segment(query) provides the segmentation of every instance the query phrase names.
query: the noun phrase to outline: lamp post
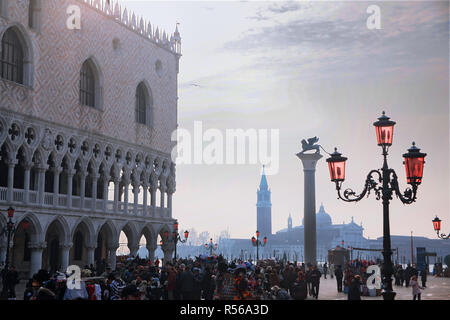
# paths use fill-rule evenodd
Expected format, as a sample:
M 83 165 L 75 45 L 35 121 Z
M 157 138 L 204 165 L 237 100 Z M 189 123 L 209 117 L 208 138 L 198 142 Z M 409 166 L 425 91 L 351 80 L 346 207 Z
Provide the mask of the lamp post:
M 259 239 L 260 233 L 259 231 L 256 231 L 256 239 L 253 235 L 252 239 L 251 237 L 252 245 L 257 248 L 256 264 L 259 260 L 259 248 L 260 246 L 263 247 L 267 244 L 267 237 L 264 237 L 262 243 Z
M 176 261 L 177 257 L 177 246 L 178 242 L 185 243 L 186 243 L 187 240 L 189 236 L 189 231 L 186 230 L 184 233 L 184 239 L 181 238 L 179 233 L 178 232 L 178 222 L 174 222 L 174 231 L 172 232 L 172 236 L 173 237 L 169 238 L 169 233 L 167 230 L 164 234 L 164 240 L 161 241 L 161 247 L 164 241 L 170 242 L 168 243 L 173 242 L 174 244 L 174 261 Z
M 3 236 L 6 232 L 7 236 L 7 244 L 6 253 L 5 264 L 3 273 L 2 284 L 3 286 L 1 295 L 4 297 L 8 296 L 7 295 L 6 275 L 8 271 L 9 267 L 9 249 L 10 247 L 11 235 L 16 231 L 15 224 L 12 220 L 13 216 L 14 218 L 15 209 L 11 207 L 9 207 L 7 211 L 8 219 L 8 221 L 6 225 L 0 234 L 0 236 Z
M 442 239 L 448 239 L 450 238 L 450 234 L 448 235 L 444 234 L 440 234 L 441 226 L 441 221 L 436 215 L 435 219 L 432 220 L 434 228 L 434 229 L 436 232 L 438 237 Z
M 209 250 L 210 252 L 210 256 L 212 256 L 212 252 L 213 250 L 217 250 L 218 246 L 218 245 L 216 242 L 214 245 L 213 240 L 211 237 L 210 242 L 211 243 L 205 243 L 205 249 Z
M 339 200 L 340 199 L 347 202 L 356 202 L 361 200 L 372 191 L 375 193 L 377 201 L 382 199 L 383 207 L 383 253 L 384 261 L 383 265 L 384 279 L 383 277 L 385 291 L 382 296 L 386 300 L 391 300 L 395 298 L 395 293 L 392 288 L 392 279 L 393 269 L 391 259 L 392 252 L 391 247 L 389 219 L 389 204 L 394 193 L 404 204 L 410 204 L 416 201 L 417 189 L 422 181 L 425 153 L 421 153 L 419 148 L 416 147 L 414 141 L 408 152 L 403 154 L 405 167 L 406 171 L 407 183 L 411 185 L 402 193 L 399 188 L 397 175 L 395 171 L 388 167 L 387 161 L 388 149 L 392 145 L 393 133 L 395 122 L 390 120 L 383 112 L 381 117 L 374 124 L 376 131 L 378 146 L 382 146 L 383 164 L 382 169 L 376 170 L 371 170 L 367 176 L 364 189 L 359 195 L 351 189 L 346 189 L 341 193 L 342 184 L 345 179 L 345 163 L 347 158 L 342 156 L 335 147 L 335 152 L 327 159 L 331 180 L 335 182 Z

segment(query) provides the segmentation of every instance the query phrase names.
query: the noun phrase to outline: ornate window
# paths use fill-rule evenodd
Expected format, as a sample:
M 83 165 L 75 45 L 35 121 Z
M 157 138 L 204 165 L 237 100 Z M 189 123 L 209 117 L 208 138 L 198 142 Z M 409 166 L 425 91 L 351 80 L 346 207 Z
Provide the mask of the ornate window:
M 1 44 L 0 69 L 1 78 L 21 84 L 23 84 L 24 72 L 24 53 L 22 45 L 16 33 L 12 29 L 8 29 L 5 33 L 2 39 Z
M 144 82 L 141 82 L 138 86 L 136 92 L 136 122 L 146 125 L 151 126 L 151 115 L 153 103 L 151 94 Z
M 138 87 L 136 93 L 136 120 L 137 122 L 142 124 L 146 124 L 147 105 L 146 104 L 145 89 L 144 85 L 141 83 Z
M 95 81 L 94 72 L 92 68 L 86 60 L 82 66 L 80 74 L 80 84 L 79 101 L 81 105 L 87 105 L 85 106 L 95 107 Z

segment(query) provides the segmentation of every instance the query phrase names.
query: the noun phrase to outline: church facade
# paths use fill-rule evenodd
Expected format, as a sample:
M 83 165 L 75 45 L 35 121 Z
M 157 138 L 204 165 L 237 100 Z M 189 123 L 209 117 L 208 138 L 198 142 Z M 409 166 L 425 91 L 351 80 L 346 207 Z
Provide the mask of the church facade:
M 352 216 L 351 222 L 339 224 L 333 223 L 330 213 L 326 212 L 325 207 L 322 203 L 316 215 L 317 245 L 317 261 L 322 263 L 328 260 L 328 251 L 339 246 L 350 250 L 351 258 L 371 259 L 382 258 L 381 251 L 367 251 L 354 249 L 361 249 L 380 250 L 383 246 L 383 238 L 371 239 L 364 237 L 362 223 L 356 224 Z M 257 227 L 262 237 L 268 236 L 267 246 L 260 248 L 259 256 L 263 258 L 277 258 L 292 261 L 304 261 L 304 225 L 294 226 L 290 214 L 287 223 L 287 227 L 274 233 L 269 232 L 272 230 L 271 223 L 272 205 L 270 199 L 271 192 L 268 185 L 267 178 L 263 170 L 257 195 Z M 442 261 L 443 257 L 450 254 L 450 242 L 437 239 L 430 239 L 423 237 L 413 237 L 412 242 L 410 236 L 401 236 L 391 235 L 391 246 L 394 251 L 393 256 L 393 262 L 406 264 L 415 261 L 416 248 L 425 248 L 428 253 L 436 253 L 435 261 Z M 255 259 L 256 255 L 256 250 L 249 239 L 219 239 L 219 252 L 228 258 Z
M 137 252 L 141 236 L 145 237 L 150 257 L 156 252 L 158 236 L 172 230 L 175 220 L 172 214 L 172 197 L 176 190 L 175 165 L 170 157 L 174 143 L 170 136 L 177 126 L 177 86 L 181 39 L 177 28 L 174 34 L 170 35 L 146 22 L 113 1 L 95 0 L 0 0 L 0 157 L 0 227 L 2 231 L 7 223 L 6 211 L 10 206 L 15 209 L 14 221 L 16 228 L 10 243 L 9 260 L 22 274 L 32 274 L 42 268 L 65 271 L 68 265 L 86 265 L 105 260 L 114 270 L 121 230 L 126 234 L 131 255 Z M 70 21 L 69 6 L 76 13 L 79 8 L 80 28 L 69 28 Z M 0 264 L 5 263 L 7 244 L 3 235 L 0 239 Z M 172 255 L 173 247 L 167 243 L 162 248 L 167 259 Z

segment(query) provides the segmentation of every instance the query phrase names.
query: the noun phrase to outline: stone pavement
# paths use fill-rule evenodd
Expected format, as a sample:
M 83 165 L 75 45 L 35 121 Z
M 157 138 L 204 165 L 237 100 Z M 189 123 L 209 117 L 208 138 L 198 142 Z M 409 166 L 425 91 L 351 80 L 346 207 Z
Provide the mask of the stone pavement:
M 439 278 L 429 275 L 427 280 L 426 287 L 422 292 L 422 300 L 450 300 L 450 278 Z M 336 278 L 331 279 L 327 275 L 327 279 L 321 278 L 319 293 L 319 300 L 347 300 L 347 294 L 337 292 Z M 399 287 L 394 285 L 393 288 L 397 294 L 395 300 L 412 300 L 412 287 Z M 383 300 L 382 296 L 370 297 L 362 296 L 361 300 Z M 308 297 L 308 300 L 313 298 Z M 419 283 L 421 285 L 420 280 Z

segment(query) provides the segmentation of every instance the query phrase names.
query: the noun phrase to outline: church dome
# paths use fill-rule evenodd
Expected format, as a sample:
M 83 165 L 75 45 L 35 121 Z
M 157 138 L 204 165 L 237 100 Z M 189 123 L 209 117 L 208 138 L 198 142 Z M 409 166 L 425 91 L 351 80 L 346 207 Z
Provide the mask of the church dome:
M 316 227 L 320 227 L 333 225 L 332 224 L 332 220 L 329 214 L 325 212 L 323 204 L 321 204 L 320 208 L 316 215 Z M 302 219 L 302 225 L 304 225 L 304 219 Z

